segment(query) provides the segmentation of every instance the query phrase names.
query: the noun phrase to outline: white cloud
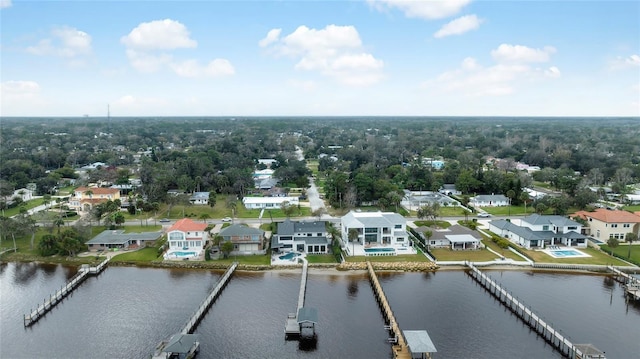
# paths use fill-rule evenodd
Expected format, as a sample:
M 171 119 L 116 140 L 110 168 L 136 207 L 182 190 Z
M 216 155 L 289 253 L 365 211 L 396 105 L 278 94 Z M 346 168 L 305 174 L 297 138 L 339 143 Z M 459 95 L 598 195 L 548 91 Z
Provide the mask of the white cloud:
M 499 62 L 548 62 L 551 54 L 555 53 L 556 49 L 551 46 L 546 46 L 542 49 L 537 49 L 519 45 L 501 44 L 499 47 L 491 52 L 492 57 Z
M 201 65 L 197 60 L 188 60 L 178 63 L 173 63 L 169 66 L 180 76 L 187 77 L 199 77 L 208 76 L 213 77 L 222 76 L 226 76 L 235 74 L 235 69 L 227 59 L 215 59 L 205 66 Z
M 621 70 L 640 66 L 640 55 L 634 54 L 627 57 L 618 57 L 611 61 L 610 60 L 609 69 L 612 70 Z
M 273 41 L 269 45 L 273 54 L 287 56 L 298 59 L 294 67 L 296 70 L 307 71 L 316 71 L 337 81 L 344 84 L 358 86 L 371 85 L 382 80 L 383 61 L 377 59 L 371 54 L 363 51 L 363 45 L 358 32 L 354 26 L 347 26 L 329 25 L 322 29 L 311 29 L 305 26 L 300 26 L 291 34 Z M 266 38 L 271 38 L 268 34 Z
M 226 76 L 235 74 L 235 70 L 232 64 L 226 59 L 216 59 L 209 61 L 206 65 L 202 65 L 200 60 L 194 59 L 178 60 L 168 51 L 183 48 L 197 48 L 197 41 L 190 38 L 190 34 L 186 26 L 176 20 L 166 19 L 142 23 L 132 30 L 128 35 L 121 37 L 121 43 L 125 44 L 127 56 L 132 67 L 141 72 L 148 73 L 159 71 L 166 68 L 173 70 L 178 76 L 194 78 L 199 77 L 213 77 Z
M 449 22 L 441 27 L 433 36 L 436 38 L 440 38 L 452 35 L 459 35 L 469 31 L 477 29 L 484 20 L 479 18 L 475 15 L 468 15 L 460 17 Z
M 409 0 L 368 0 L 368 2 L 371 6 L 379 11 L 385 11 L 389 9 L 397 9 L 403 12 L 407 18 L 415 18 L 428 19 L 426 20 L 445 18 L 457 14 L 460 10 L 471 2 L 471 0 L 431 0 L 427 1 Z
M 193 48 L 197 47 L 197 42 L 191 39 L 189 32 L 183 24 L 177 21 L 168 19 L 157 20 L 140 24 L 127 35 L 121 38 L 121 42 L 129 49 L 144 50 L 168 50 L 180 48 Z
M 0 93 L 2 94 L 2 98 L 5 99 L 8 97 L 14 98 L 17 97 L 25 98 L 23 97 L 32 97 L 40 92 L 40 87 L 38 83 L 33 81 L 7 81 L 0 83 Z
M 268 32 L 266 37 L 260 40 L 259 42 L 259 46 L 261 47 L 265 47 L 277 41 L 278 41 L 281 31 L 281 29 L 277 28 L 279 29 L 273 29 Z
M 12 6 L 12 1 L 10 0 L 0 0 L 0 9 L 7 8 Z
M 65 26 L 52 29 L 50 38 L 41 39 L 36 45 L 28 47 L 26 52 L 40 56 L 45 56 L 49 55 L 67 58 L 73 58 L 90 54 L 91 52 L 91 45 L 92 39 L 90 35 L 72 27 Z
M 29 113 L 43 104 L 40 97 L 40 86 L 37 82 L 31 81 L 7 81 L 0 83 L 0 115 L 18 114 Z
M 301 89 L 306 92 L 311 92 L 315 90 L 316 88 L 316 84 L 314 81 L 310 80 L 300 80 L 292 79 L 287 82 L 287 83 L 291 86 L 298 89 Z
M 531 67 L 528 63 L 534 61 L 540 61 L 544 58 L 548 61 L 548 56 L 556 50 L 550 47 L 545 48 L 547 52 L 522 46 L 501 45 L 497 50 L 491 51 L 496 63 L 491 66 L 481 66 L 476 59 L 469 57 L 464 59 L 457 69 L 444 72 L 434 79 L 426 81 L 421 85 L 435 93 L 443 92 L 458 93 L 468 96 L 500 96 L 514 93 L 518 84 L 537 82 L 546 79 L 554 79 L 562 76 L 560 71 L 555 65 L 545 69 Z

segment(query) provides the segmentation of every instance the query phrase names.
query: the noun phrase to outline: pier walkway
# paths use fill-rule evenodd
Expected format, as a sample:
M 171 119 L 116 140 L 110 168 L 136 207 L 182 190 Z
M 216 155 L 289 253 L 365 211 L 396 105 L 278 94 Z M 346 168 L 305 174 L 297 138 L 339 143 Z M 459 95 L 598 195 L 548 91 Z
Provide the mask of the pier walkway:
M 87 265 L 82 265 L 74 277 L 70 280 L 62 287 L 48 298 L 44 299 L 43 303 L 39 305 L 36 309 L 31 311 L 29 315 L 23 315 L 24 326 L 28 327 L 36 322 L 75 289 L 90 275 L 96 275 L 102 272 L 109 262 L 110 258 L 109 257 L 95 267 L 91 267 Z
M 299 292 L 296 313 L 289 313 L 285 325 L 285 337 L 290 337 L 288 336 L 296 337 L 300 336 L 302 331 L 302 324 L 307 323 L 311 325 L 310 328 L 313 328 L 313 336 L 315 336 L 315 324 L 317 321 L 317 311 L 313 308 L 305 308 L 304 306 L 308 273 L 308 261 L 303 259 L 303 264 L 300 287 Z
M 395 338 L 390 338 L 390 342 L 394 343 L 393 348 L 394 358 L 399 359 L 411 359 L 412 357 L 405 338 L 396 321 L 395 317 L 371 264 L 368 260 L 367 262 L 367 267 L 370 281 L 377 300 L 382 310 L 384 316 L 388 323 L 387 329 L 389 329 L 393 334 Z M 430 355 L 426 357 L 430 359 Z
M 231 276 L 234 272 L 238 265 L 238 262 L 234 262 L 227 270 L 219 280 L 217 284 L 210 293 L 201 304 L 196 311 L 185 325 L 181 331 L 181 334 L 185 335 L 188 334 L 192 334 L 195 329 L 200 321 L 211 305 L 219 295 L 228 282 Z
M 573 359 L 580 359 L 593 358 L 593 356 L 585 356 L 579 348 L 592 347 L 590 344 L 574 344 L 568 339 L 534 313 L 531 309 L 527 307 L 488 276 L 483 273 L 471 262 L 466 262 L 466 266 L 472 270 L 469 273 L 472 278 L 483 287 L 526 324 L 540 335 L 544 339 L 560 352 L 563 356 Z M 604 358 L 604 356 L 598 356 L 598 358 Z
M 614 273 L 616 277 L 620 277 L 624 278 L 623 282 L 625 286 L 625 290 L 628 298 L 636 300 L 640 300 L 640 280 L 637 278 L 626 273 L 621 271 L 613 266 L 607 266 L 607 268 Z

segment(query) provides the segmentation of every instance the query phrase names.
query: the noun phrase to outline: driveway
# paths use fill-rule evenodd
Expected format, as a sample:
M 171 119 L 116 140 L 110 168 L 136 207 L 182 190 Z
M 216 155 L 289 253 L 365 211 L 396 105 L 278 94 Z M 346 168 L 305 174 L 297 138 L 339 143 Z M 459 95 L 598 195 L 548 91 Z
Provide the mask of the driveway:
M 309 179 L 309 188 L 307 191 L 307 195 L 310 205 L 311 210 L 312 212 L 321 208 L 326 210 L 325 204 L 323 200 L 319 197 L 319 193 L 314 181 L 314 180 L 311 176 Z

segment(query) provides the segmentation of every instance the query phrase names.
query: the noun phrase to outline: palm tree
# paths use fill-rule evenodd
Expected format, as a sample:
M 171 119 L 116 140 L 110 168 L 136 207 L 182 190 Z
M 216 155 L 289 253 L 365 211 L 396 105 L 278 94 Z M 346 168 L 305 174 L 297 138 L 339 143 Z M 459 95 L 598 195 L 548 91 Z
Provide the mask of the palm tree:
M 510 215 L 511 205 L 514 198 L 515 198 L 515 194 L 516 195 L 514 190 L 511 189 L 506 192 L 506 195 L 509 199 L 509 217 Z
M 62 225 L 63 227 L 65 223 L 64 221 L 60 216 L 53 221 L 54 226 L 58 227 L 57 228 L 57 232 L 59 236 L 61 230 L 60 228 Z
M 211 218 L 209 214 L 207 213 L 202 213 L 201 215 L 200 213 L 199 219 L 203 220 L 204 223 L 207 223 L 207 221 L 210 217 Z
M 631 252 L 632 243 L 637 240 L 638 240 L 638 235 L 632 232 L 630 232 L 626 234 L 625 238 L 625 242 L 629 243 L 628 244 L 628 258 L 630 258 Z
M 522 191 L 518 199 L 524 203 L 525 211 L 525 216 L 527 212 L 527 204 L 530 200 L 530 198 L 529 194 L 525 191 Z
M 354 228 L 350 228 L 348 231 L 348 239 L 352 244 L 352 255 L 354 255 L 355 245 L 355 240 L 356 242 L 359 236 L 359 232 L 358 229 Z

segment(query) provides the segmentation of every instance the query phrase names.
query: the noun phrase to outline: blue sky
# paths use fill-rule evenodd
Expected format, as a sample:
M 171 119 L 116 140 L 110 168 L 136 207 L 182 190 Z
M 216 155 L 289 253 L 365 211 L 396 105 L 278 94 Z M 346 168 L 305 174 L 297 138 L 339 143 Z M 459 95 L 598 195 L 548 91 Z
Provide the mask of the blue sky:
M 109 105 L 112 116 L 312 116 L 316 115 L 503 116 L 640 116 L 640 1 L 401 1 L 387 0 L 355 1 L 40 1 L 0 0 L 0 116 L 105 116 Z

